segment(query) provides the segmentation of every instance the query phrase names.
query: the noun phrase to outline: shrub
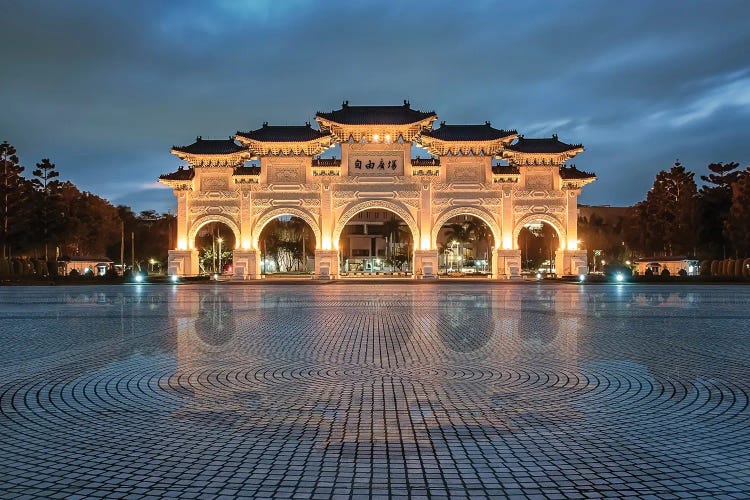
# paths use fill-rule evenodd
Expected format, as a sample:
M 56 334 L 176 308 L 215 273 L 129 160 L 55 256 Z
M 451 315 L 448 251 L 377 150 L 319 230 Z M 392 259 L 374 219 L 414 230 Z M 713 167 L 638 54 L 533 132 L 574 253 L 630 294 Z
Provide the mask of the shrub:
M 648 267 L 644 273 L 645 276 L 652 277 L 654 274 L 652 269 Z
M 746 258 L 743 262 L 743 277 L 750 277 L 750 258 Z
M 720 267 L 720 261 L 716 260 L 712 260 L 710 266 L 710 274 L 713 276 L 717 276 L 719 275 Z
M 80 274 L 78 270 L 76 269 L 72 269 L 69 273 L 68 275 L 71 277 L 80 277 Z
M 742 259 L 736 259 L 735 262 L 733 271 L 733 275 L 736 277 L 742 277 L 743 269 L 743 263 Z
M 666 278 L 670 277 L 670 273 L 668 269 L 667 270 L 666 268 L 662 270 L 660 275 L 662 276 L 660 277 Z
M 49 276 L 53 276 L 53 277 L 58 275 L 58 271 L 57 262 L 53 260 L 49 260 L 47 263 L 47 273 Z
M 8 260 L 4 258 L 0 258 L 0 276 L 8 276 L 10 273 L 10 266 Z
M 681 269 L 678 271 L 678 275 L 682 277 L 686 277 L 688 274 L 686 270 L 685 269 Z
M 34 264 L 34 268 L 35 274 L 41 277 L 43 276 L 47 276 L 48 275 L 47 268 L 46 264 L 44 260 L 37 260 L 32 264 Z

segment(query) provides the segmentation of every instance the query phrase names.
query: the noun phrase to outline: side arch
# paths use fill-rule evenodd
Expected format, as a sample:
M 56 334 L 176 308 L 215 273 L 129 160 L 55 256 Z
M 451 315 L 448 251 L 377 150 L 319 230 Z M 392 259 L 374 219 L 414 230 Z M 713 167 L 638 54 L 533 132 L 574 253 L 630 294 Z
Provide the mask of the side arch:
M 235 239 L 235 246 L 239 247 L 241 240 L 241 233 L 238 224 L 232 218 L 222 215 L 216 214 L 200 216 L 192 222 L 188 235 L 188 243 L 191 250 L 195 245 L 195 239 L 199 230 L 208 223 L 216 222 L 220 222 L 228 226 L 233 232 Z
M 492 215 L 485 210 L 474 207 L 454 207 L 441 213 L 433 224 L 431 235 L 431 244 L 433 248 L 437 248 L 437 240 L 441 227 L 449 220 L 454 217 L 461 215 L 469 215 L 477 217 L 487 224 L 492 232 L 495 246 L 497 246 L 501 240 L 501 229 Z
M 260 235 L 264 227 L 272 220 L 280 216 L 289 215 L 302 219 L 309 225 L 313 232 L 316 240 L 316 247 L 320 247 L 322 241 L 320 228 L 316 218 L 313 214 L 298 208 L 287 207 L 285 208 L 276 208 L 270 209 L 260 215 L 253 225 L 252 232 L 252 248 L 258 248 L 258 243 Z
M 338 219 L 333 234 L 333 245 L 337 248 L 340 237 L 345 225 L 357 214 L 365 210 L 372 209 L 384 209 L 392 212 L 399 216 L 408 226 L 412 234 L 413 243 L 416 249 L 420 243 L 419 230 L 415 219 L 407 207 L 402 204 L 387 200 L 365 200 L 367 201 L 354 202 L 346 209 Z
M 538 214 L 528 214 L 515 223 L 513 234 L 513 248 L 517 248 L 518 244 L 518 239 L 521 231 L 525 225 L 537 222 L 543 222 L 549 224 L 557 233 L 560 244 L 560 248 L 565 248 L 567 240 L 567 234 L 562 222 L 556 218 L 547 214 L 542 213 Z

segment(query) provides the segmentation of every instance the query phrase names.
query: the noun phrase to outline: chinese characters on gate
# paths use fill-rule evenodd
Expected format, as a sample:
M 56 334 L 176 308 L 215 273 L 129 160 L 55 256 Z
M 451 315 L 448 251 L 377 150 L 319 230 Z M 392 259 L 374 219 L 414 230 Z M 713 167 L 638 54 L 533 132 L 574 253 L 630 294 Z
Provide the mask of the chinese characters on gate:
M 397 160 L 389 160 L 386 164 L 382 157 L 376 167 L 374 160 L 368 160 L 368 162 L 363 165 L 362 160 L 358 159 L 355 161 L 354 168 L 360 170 L 364 168 L 368 170 L 375 170 L 373 169 L 383 170 L 388 169 L 393 170 L 397 170 Z

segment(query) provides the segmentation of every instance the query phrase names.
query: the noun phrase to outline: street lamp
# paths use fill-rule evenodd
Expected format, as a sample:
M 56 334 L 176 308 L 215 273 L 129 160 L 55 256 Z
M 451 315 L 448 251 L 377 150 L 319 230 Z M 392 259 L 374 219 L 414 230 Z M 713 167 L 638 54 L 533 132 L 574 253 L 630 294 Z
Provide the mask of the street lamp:
M 219 263 L 218 270 L 220 274 L 222 271 L 222 262 L 221 264 L 222 251 L 221 247 L 222 247 L 223 238 L 219 237 L 217 240 L 219 245 L 218 248 L 218 265 Z

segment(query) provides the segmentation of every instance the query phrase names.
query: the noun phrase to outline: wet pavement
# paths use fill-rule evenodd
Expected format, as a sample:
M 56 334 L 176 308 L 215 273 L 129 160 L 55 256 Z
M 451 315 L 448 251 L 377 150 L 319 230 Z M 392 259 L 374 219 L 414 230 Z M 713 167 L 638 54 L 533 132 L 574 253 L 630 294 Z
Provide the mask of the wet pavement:
M 510 496 L 540 498 L 622 497 L 750 497 L 750 286 L 587 285 L 546 283 L 242 285 L 224 284 L 195 286 L 22 287 L 0 288 L 0 496 L 35 496 L 128 498 L 174 496 L 189 498 L 232 496 L 292 498 Z

